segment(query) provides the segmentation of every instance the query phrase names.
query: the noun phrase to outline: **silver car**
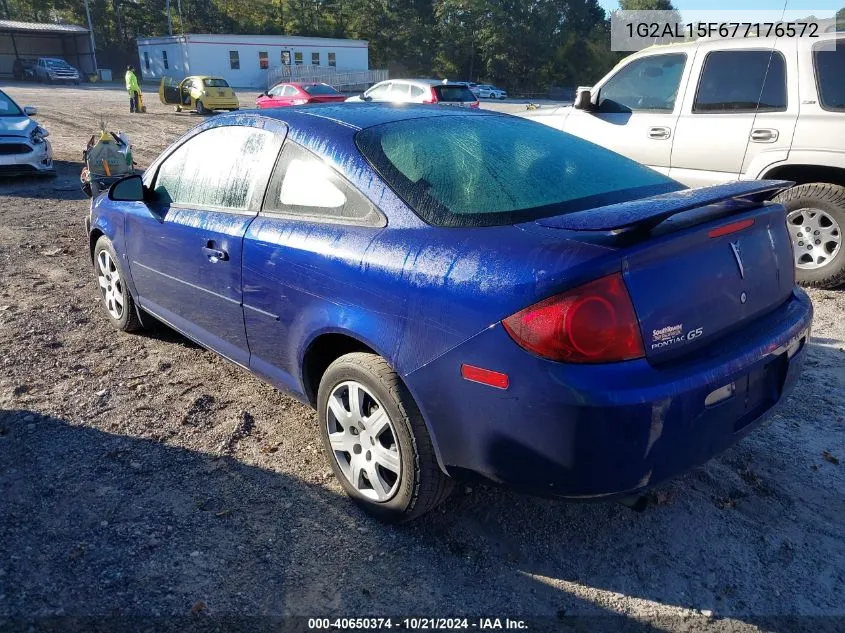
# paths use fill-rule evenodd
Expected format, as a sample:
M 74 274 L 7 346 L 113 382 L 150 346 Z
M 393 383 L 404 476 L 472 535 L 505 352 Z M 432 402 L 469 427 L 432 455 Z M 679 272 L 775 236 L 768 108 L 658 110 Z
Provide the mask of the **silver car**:
M 62 59 L 56 58 L 41 57 L 37 61 L 35 68 L 36 80 L 43 82 L 51 83 L 60 82 L 71 82 L 75 84 L 80 84 L 80 75 L 77 69 L 72 66 Z
M 425 79 L 390 79 L 376 84 L 359 96 L 348 98 L 346 102 L 362 102 L 423 103 L 446 105 L 454 105 L 473 108 L 479 107 L 478 99 L 469 88 L 467 83 Z
M 0 89 L 0 175 L 43 174 L 54 174 L 53 154 L 50 142 L 46 139 L 48 132 L 30 117 L 38 113 L 33 106 L 20 107 L 5 93 Z
M 507 92 L 492 85 L 486 84 L 479 84 L 474 87 L 473 92 L 480 98 L 498 99 L 503 100 L 507 98 Z

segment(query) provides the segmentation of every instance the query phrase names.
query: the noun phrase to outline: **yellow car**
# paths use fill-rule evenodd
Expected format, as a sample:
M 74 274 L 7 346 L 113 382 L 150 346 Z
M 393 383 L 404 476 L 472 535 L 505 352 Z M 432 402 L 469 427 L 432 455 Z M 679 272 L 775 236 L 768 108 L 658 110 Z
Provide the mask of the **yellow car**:
M 209 76 L 189 76 L 180 81 L 167 77 L 162 78 L 159 88 L 159 96 L 162 103 L 168 105 L 174 105 L 177 112 L 194 110 L 199 114 L 206 114 L 215 110 L 239 110 L 239 102 L 237 96 L 225 79 Z

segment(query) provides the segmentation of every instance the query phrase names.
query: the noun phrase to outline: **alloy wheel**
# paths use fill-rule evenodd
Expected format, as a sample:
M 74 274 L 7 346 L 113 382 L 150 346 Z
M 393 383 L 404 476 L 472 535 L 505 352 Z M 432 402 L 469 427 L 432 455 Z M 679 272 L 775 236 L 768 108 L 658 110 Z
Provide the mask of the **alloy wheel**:
M 328 434 L 333 456 L 342 474 L 357 492 L 369 499 L 379 502 L 385 502 L 395 495 L 401 479 L 401 461 L 396 431 L 384 407 L 366 387 L 357 381 L 346 381 L 336 386 L 328 398 L 326 416 Z
M 108 251 L 102 249 L 97 257 L 97 271 L 100 290 L 108 312 L 114 319 L 118 320 L 123 316 L 124 304 L 123 283 L 118 270 Z
M 793 243 L 796 267 L 805 270 L 812 270 L 820 268 L 830 263 L 837 255 L 842 245 L 842 232 L 841 228 L 835 219 L 823 210 L 815 208 L 802 208 L 788 213 L 787 221 Z

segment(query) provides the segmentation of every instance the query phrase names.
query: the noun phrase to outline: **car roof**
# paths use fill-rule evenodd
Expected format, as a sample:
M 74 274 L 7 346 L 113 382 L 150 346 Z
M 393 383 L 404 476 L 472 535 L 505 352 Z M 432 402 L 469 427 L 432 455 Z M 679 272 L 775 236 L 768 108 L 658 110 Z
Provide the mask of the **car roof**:
M 415 119 L 458 116 L 505 116 L 495 111 L 448 107 L 426 104 L 409 104 L 371 103 L 363 102 L 361 103 L 338 103 L 316 104 L 300 107 L 290 107 L 282 109 L 267 109 L 255 111 L 259 115 L 280 120 L 294 126 L 309 126 L 314 124 L 316 119 L 325 119 L 345 127 L 357 130 L 392 122 Z M 238 117 L 237 113 L 230 115 L 218 115 L 218 117 Z

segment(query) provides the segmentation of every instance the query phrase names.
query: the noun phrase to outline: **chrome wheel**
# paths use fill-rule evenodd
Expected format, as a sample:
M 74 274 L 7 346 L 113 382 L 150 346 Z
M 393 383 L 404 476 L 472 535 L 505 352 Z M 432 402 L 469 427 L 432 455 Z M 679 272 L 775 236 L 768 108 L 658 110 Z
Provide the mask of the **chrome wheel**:
M 825 211 L 815 208 L 803 208 L 788 213 L 787 221 L 793 243 L 796 267 L 805 270 L 811 270 L 821 268 L 831 262 L 837 255 L 842 246 L 842 232 L 841 228 L 835 219 Z
M 115 320 L 120 320 L 123 315 L 124 305 L 123 283 L 120 277 L 119 272 L 115 264 L 108 251 L 102 249 L 97 257 L 97 271 L 100 290 L 108 312 Z
M 333 456 L 346 480 L 362 495 L 375 501 L 385 502 L 395 495 L 401 479 L 401 458 L 395 429 L 384 407 L 363 384 L 354 381 L 346 381 L 336 386 L 329 395 L 326 411 L 327 432 Z

